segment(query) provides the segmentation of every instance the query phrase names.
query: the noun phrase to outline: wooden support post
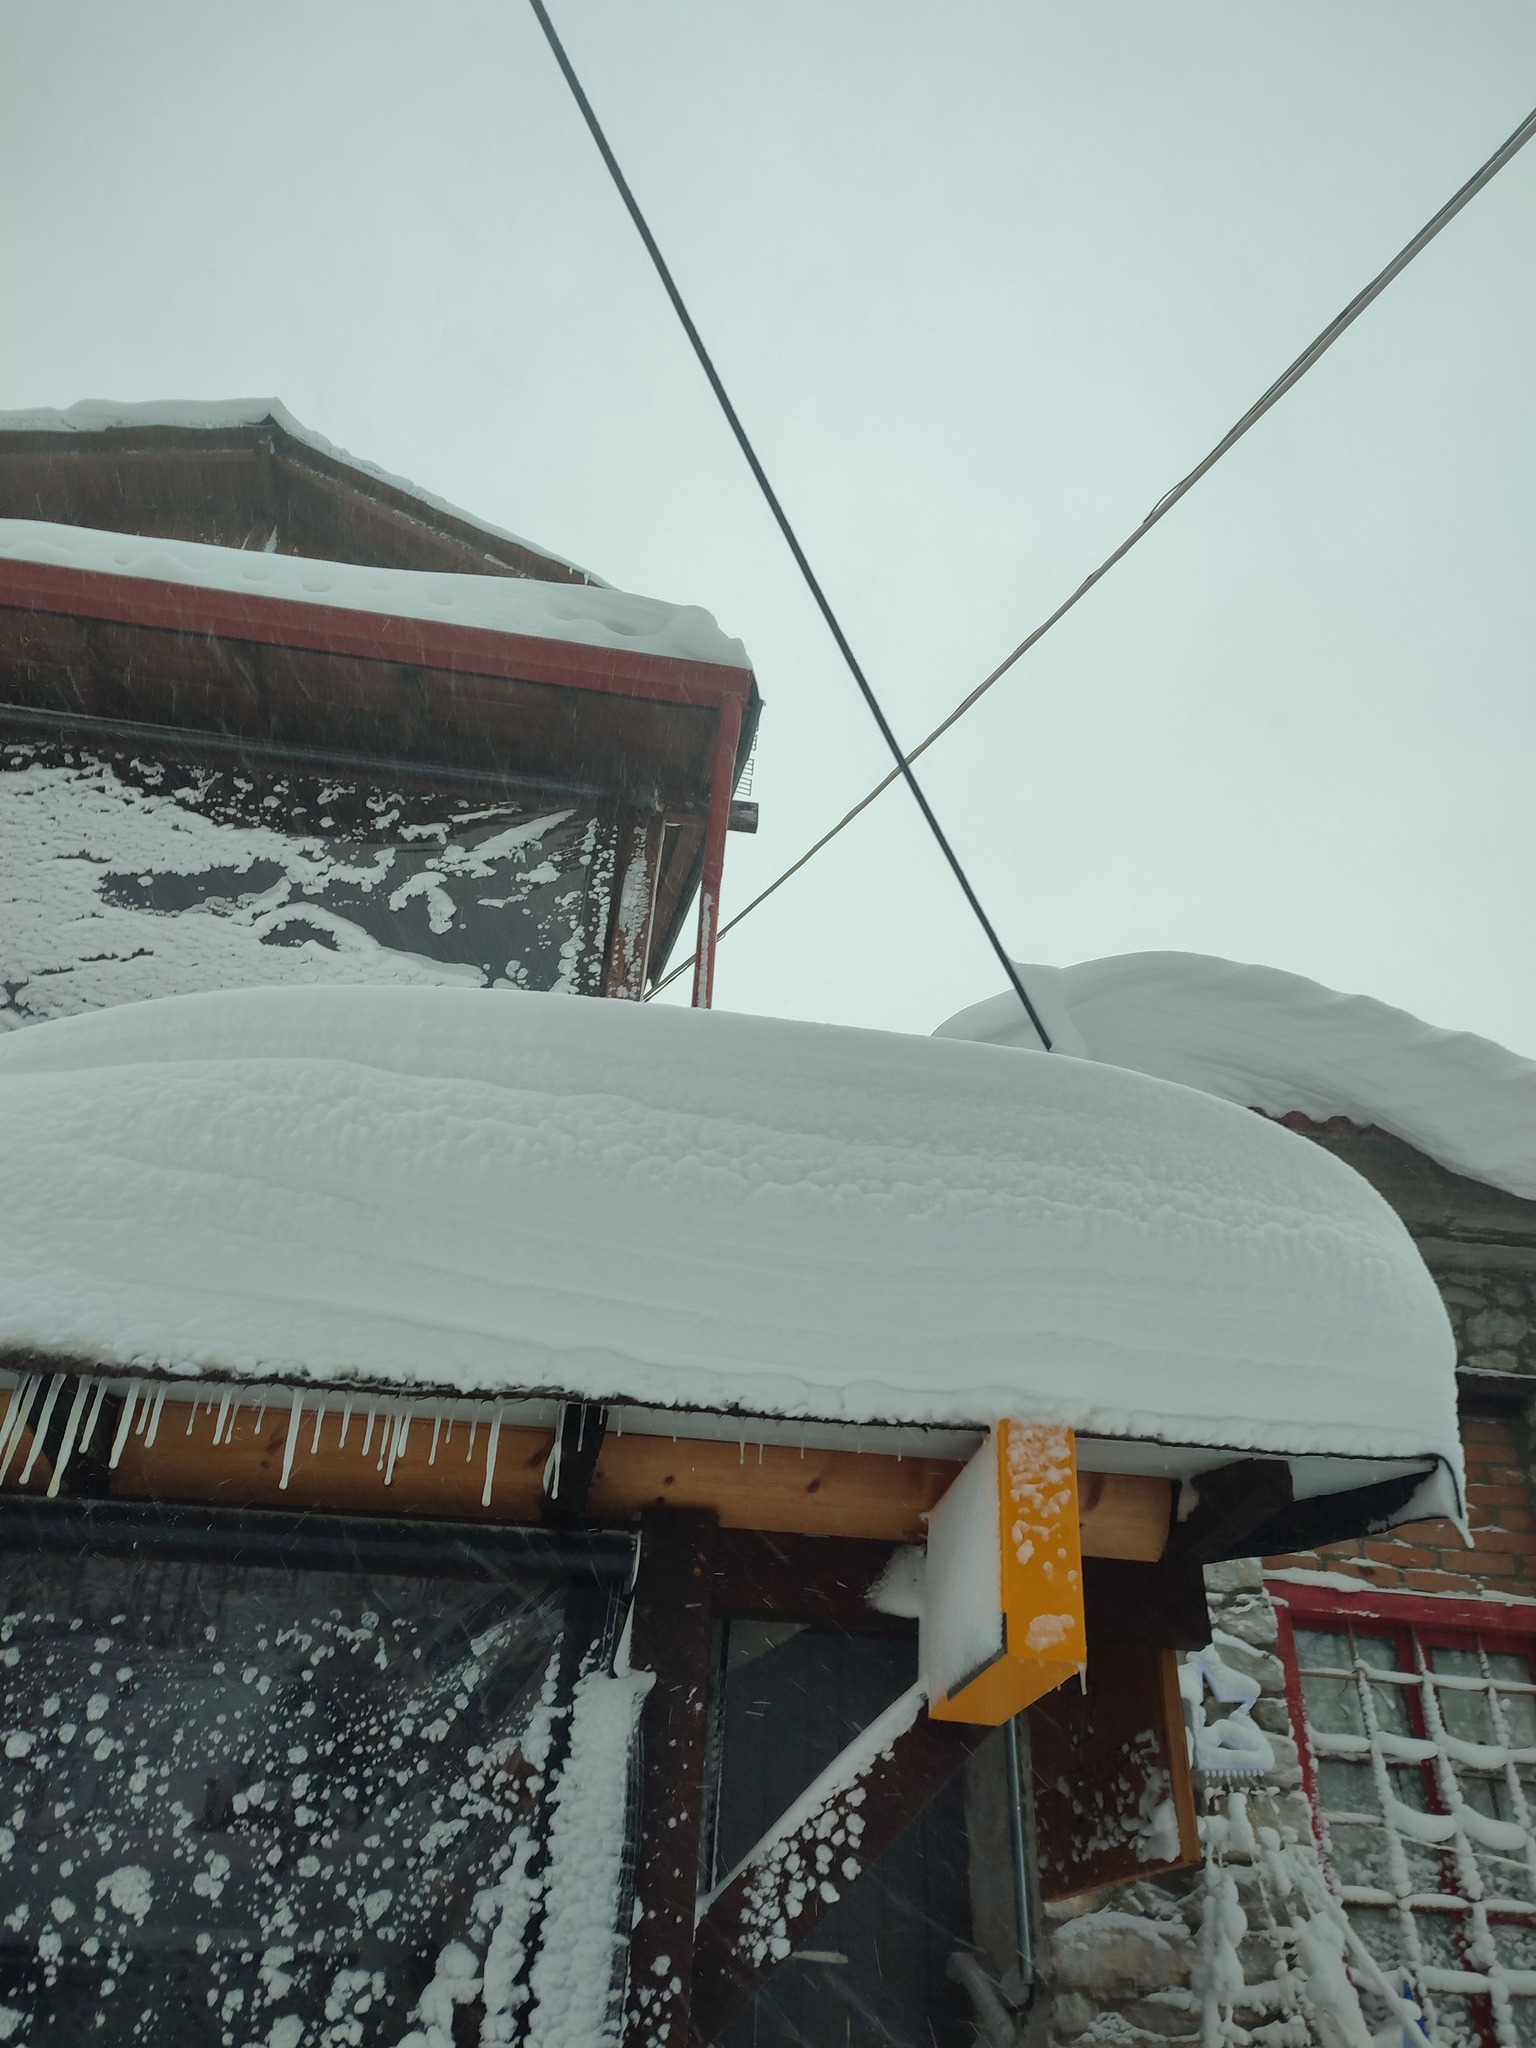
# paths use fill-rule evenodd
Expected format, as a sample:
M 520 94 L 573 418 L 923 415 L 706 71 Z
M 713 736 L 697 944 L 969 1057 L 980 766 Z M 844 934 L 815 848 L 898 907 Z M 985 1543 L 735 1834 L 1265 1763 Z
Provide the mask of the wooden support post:
M 712 1663 L 712 1601 L 716 1519 L 709 1511 L 650 1509 L 643 1515 L 630 1651 L 632 1667 L 656 1674 L 641 1720 L 641 1779 L 636 1921 L 631 1935 L 623 2035 L 624 2048 L 684 2048 L 688 2032 Z
M 798 1802 L 713 1898 L 698 1923 L 693 1952 L 692 2039 L 695 2048 L 707 2048 L 793 1950 L 803 1944 L 838 1897 L 915 1820 L 992 1731 L 986 1727 L 929 1720 L 922 1688 L 918 1685 L 869 1730 L 857 1738 L 824 1775 L 822 1796 Z

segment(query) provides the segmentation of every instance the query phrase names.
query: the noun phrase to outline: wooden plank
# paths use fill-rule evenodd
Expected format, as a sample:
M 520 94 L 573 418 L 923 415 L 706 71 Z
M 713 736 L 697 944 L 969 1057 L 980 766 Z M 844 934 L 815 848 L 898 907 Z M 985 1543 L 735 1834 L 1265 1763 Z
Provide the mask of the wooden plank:
M 1198 1834 L 1174 1651 L 1142 1645 L 1105 1643 L 1091 1637 L 1086 1687 L 1066 1686 L 1044 1697 L 1029 1710 L 1041 1892 L 1048 1901 L 1189 1866 L 1199 1862 Z
M 914 1715 L 881 1752 L 862 1759 L 841 1777 L 836 1762 L 827 1775 L 833 1789 L 782 1835 L 769 1836 L 710 1901 L 698 1924 L 694 1942 L 691 2042 L 706 2048 L 793 1951 L 804 1944 L 830 1906 L 911 1824 L 992 1731 L 982 1727 L 929 1720 L 918 1688 L 911 1697 Z
M 633 1668 L 656 1673 L 641 1719 L 641 1779 L 635 1922 L 630 1936 L 622 2048 L 683 2048 L 690 2008 L 701 1824 L 713 1669 L 713 1621 L 710 1598 L 716 1526 L 708 1512 L 650 1509 L 643 1518 L 629 1652 Z
M 224 1440 L 214 1445 L 220 1400 L 194 1403 L 165 1401 L 152 1444 L 134 1428 L 111 1475 L 111 1494 L 236 1506 L 265 1504 L 395 1514 L 533 1521 L 541 1518 L 543 1472 L 553 1440 L 552 1431 L 504 1426 L 498 1431 L 490 1503 L 484 1504 L 488 1424 L 461 1421 L 441 1427 L 434 1455 L 432 1421 L 414 1420 L 391 1470 L 389 1451 L 395 1420 L 381 1414 L 370 1431 L 364 1402 L 358 1401 L 344 1422 L 339 1398 L 323 1417 L 316 1448 L 316 1403 L 307 1404 L 299 1419 L 286 1486 L 282 1484 L 293 1416 L 289 1401 L 261 1409 L 249 1399 L 225 1423 Z
M 1118 1643 L 1181 1650 L 1201 1649 L 1212 1640 L 1203 1569 L 1193 1560 L 1166 1556 L 1156 1564 L 1095 1557 L 1084 1559 L 1085 1606 L 1090 1643 Z
M 593 1518 L 622 1518 L 649 1504 L 713 1508 L 723 1528 L 902 1542 L 925 1540 L 925 1517 L 961 1470 L 957 1462 L 777 1445 L 756 1445 L 609 1433 L 588 1496 Z M 1165 1548 L 1171 1508 L 1171 1484 L 1163 1478 L 1085 1473 L 1079 1480 L 1083 1553 L 1153 1562 Z
M 713 1595 L 715 1612 L 726 1619 L 773 1619 L 859 1634 L 906 1636 L 916 1634 L 916 1619 L 886 1614 L 870 1606 L 868 1596 L 900 1547 L 889 1542 L 722 1529 L 717 1543 Z
M 269 1504 L 535 1521 L 544 1513 L 542 1476 L 553 1438 L 551 1430 L 501 1426 L 490 1501 L 482 1498 L 488 1423 L 443 1424 L 433 1453 L 434 1424 L 419 1417 L 410 1423 L 404 1454 L 391 1463 L 386 1444 L 394 1422 L 384 1414 L 370 1433 L 361 1396 L 346 1421 L 340 1394 L 330 1398 L 316 1436 L 317 1399 L 309 1395 L 288 1459 L 292 1404 L 284 1397 L 262 1409 L 246 1396 L 215 1443 L 223 1388 L 190 1402 L 168 1396 L 151 1446 L 141 1411 L 110 1481 L 111 1494 L 244 1505 Z M 925 1541 L 925 1516 L 961 1469 L 948 1460 L 900 1459 L 878 1454 L 629 1435 L 605 1436 L 585 1502 L 587 1521 L 627 1521 L 651 1507 L 710 1510 L 724 1529 L 889 1544 Z M 1169 1481 L 1140 1475 L 1083 1475 L 1081 1535 L 1084 1556 L 1156 1561 L 1164 1545 L 1171 1499 Z

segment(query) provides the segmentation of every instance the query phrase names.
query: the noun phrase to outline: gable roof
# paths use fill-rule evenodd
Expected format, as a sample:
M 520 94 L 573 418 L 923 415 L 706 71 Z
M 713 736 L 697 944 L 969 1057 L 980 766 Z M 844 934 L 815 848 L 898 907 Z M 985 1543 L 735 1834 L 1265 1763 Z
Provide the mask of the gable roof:
M 336 447 L 301 424 L 276 398 L 223 401 L 81 402 L 67 409 L 0 410 L 0 516 L 388 568 L 473 573 L 602 587 L 602 578 Z

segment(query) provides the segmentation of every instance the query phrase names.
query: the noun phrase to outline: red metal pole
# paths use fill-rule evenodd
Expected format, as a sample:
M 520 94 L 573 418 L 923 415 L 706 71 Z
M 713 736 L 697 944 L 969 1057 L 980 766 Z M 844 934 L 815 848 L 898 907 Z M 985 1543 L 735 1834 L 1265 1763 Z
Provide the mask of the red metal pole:
M 742 724 L 742 701 L 734 696 L 721 701 L 705 838 L 692 1001 L 692 1007 L 711 1007 L 712 1001 L 716 943 L 719 918 L 719 898 L 736 756 Z

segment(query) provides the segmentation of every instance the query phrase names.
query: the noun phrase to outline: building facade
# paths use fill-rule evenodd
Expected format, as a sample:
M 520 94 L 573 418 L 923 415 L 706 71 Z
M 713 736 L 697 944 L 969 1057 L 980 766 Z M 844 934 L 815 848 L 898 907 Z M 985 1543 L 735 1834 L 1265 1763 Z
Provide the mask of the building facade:
M 1292 1115 L 1286 1122 L 1369 1178 L 1403 1217 L 1441 1291 L 1456 1332 L 1471 1545 L 1449 1521 L 1433 1521 L 1298 1553 L 1224 1564 L 1208 1571 L 1212 1648 L 1186 1655 L 1183 1676 L 1206 1858 L 1200 1872 L 1050 1905 L 1046 1993 L 1031 2026 L 1051 2042 L 1161 2040 L 1359 2047 L 1367 2039 L 1520 2048 L 1536 2039 L 1536 1502 L 1533 1498 L 1531 1424 L 1536 1368 L 1536 1203 L 1454 1173 L 1385 1131 Z

